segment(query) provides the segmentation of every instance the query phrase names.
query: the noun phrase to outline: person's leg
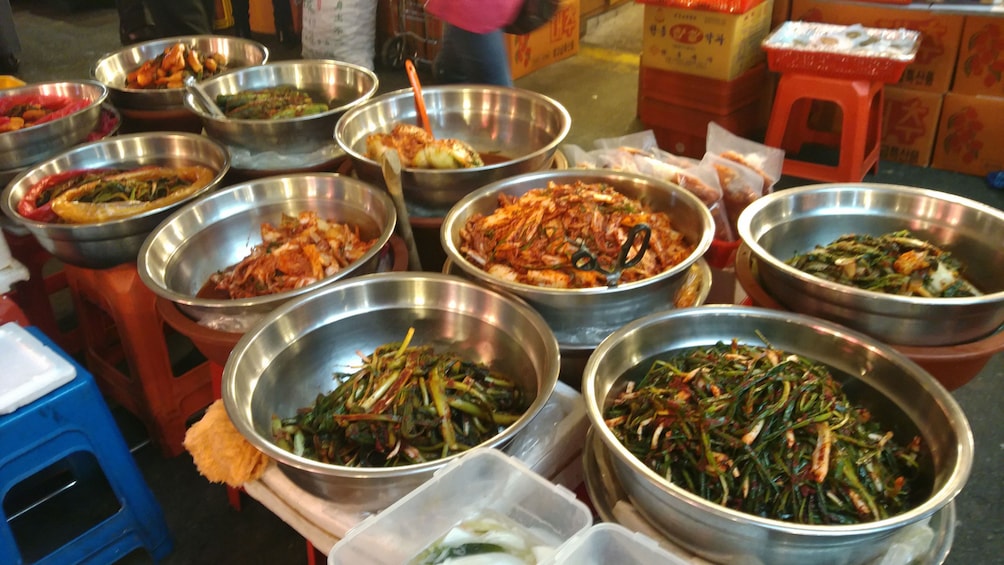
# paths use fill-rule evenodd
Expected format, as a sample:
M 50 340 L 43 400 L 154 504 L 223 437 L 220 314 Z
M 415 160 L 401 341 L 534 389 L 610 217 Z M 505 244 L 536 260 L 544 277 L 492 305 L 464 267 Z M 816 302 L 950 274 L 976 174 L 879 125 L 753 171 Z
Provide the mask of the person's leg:
M 9 0 L 0 0 L 0 74 L 15 74 L 19 69 L 20 62 L 19 57 L 21 51 L 21 46 L 14 22 L 12 10 Z
M 120 24 L 120 40 L 123 45 L 127 45 L 155 38 L 156 33 L 142 0 L 116 0 L 115 4 L 118 12 Z
M 231 5 L 234 21 L 234 30 L 237 36 L 247 38 L 251 38 L 251 32 L 249 14 L 249 0 L 231 0 Z
M 294 30 L 293 22 L 292 9 L 289 0 L 273 0 L 273 15 L 277 38 L 283 45 L 296 45 L 299 40 Z
M 505 86 L 513 86 L 508 60 L 508 55 L 505 48 L 503 31 L 499 30 L 483 34 L 473 33 L 448 24 L 444 28 L 441 50 L 437 56 L 434 67 L 437 81 L 447 83 L 491 84 Z
M 215 12 L 213 8 L 212 0 L 205 1 L 201 0 L 146 0 L 145 3 L 153 18 L 159 34 L 163 37 L 186 35 L 212 34 L 212 16 Z

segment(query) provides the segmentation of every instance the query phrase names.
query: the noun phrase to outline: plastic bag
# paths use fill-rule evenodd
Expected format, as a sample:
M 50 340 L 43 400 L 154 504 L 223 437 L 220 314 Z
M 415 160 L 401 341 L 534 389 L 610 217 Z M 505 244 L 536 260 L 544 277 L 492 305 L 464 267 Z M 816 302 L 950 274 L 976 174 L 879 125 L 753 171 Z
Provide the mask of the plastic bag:
M 369 0 L 307 0 L 303 3 L 302 48 L 302 57 L 310 59 L 332 59 L 358 65 L 373 71 L 375 52 L 376 16 L 376 3 Z

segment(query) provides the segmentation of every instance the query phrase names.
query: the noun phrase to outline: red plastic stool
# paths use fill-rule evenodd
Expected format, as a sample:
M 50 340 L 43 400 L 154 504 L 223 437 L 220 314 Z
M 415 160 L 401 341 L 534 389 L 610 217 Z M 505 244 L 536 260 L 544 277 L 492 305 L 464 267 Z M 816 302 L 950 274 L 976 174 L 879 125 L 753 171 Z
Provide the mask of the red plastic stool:
M 785 149 L 787 155 L 797 155 L 804 143 L 814 143 L 839 148 L 839 163 L 835 166 L 805 161 L 790 157 L 784 159 L 783 174 L 809 179 L 832 182 L 860 182 L 869 171 L 877 171 L 879 155 L 884 82 L 876 81 L 828 77 L 795 73 L 783 73 L 778 84 L 764 144 Z M 810 128 L 808 119 L 810 107 L 814 100 L 835 103 L 842 112 L 839 132 L 822 131 Z
M 167 339 L 169 334 L 179 335 L 166 327 L 155 306 L 156 295 L 141 282 L 134 263 L 108 269 L 100 270 L 85 269 L 69 265 L 64 267 L 77 309 L 83 336 L 85 358 L 88 366 L 106 395 L 138 417 L 145 425 L 153 442 L 158 445 L 166 456 L 173 457 L 183 452 L 183 440 L 189 421 L 214 401 L 210 363 L 204 360 L 180 375 L 175 375 Z M 127 371 L 119 368 L 124 360 Z
M 12 295 L 32 324 L 56 342 L 63 350 L 72 355 L 81 351 L 82 343 L 78 323 L 65 331 L 60 328 L 52 301 L 52 296 L 68 287 L 65 272 L 61 269 L 46 275 L 44 270 L 56 259 L 38 243 L 37 239 L 31 234 L 16 234 L 4 229 L 3 233 L 13 257 L 28 269 L 30 280 L 14 284 Z

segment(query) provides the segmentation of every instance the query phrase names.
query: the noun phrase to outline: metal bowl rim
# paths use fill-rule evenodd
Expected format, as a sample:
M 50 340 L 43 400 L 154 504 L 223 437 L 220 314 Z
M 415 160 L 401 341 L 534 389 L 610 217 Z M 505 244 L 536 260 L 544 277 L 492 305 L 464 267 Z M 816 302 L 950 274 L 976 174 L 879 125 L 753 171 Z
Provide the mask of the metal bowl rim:
M 137 261 L 137 269 L 141 279 L 154 293 L 177 304 L 200 308 L 232 308 L 260 306 L 291 296 L 301 295 L 330 284 L 335 281 L 328 277 L 294 290 L 255 297 L 229 300 L 199 298 L 188 294 L 177 292 L 166 287 L 150 274 L 147 257 L 154 242 L 159 234 L 169 229 L 173 222 L 182 216 L 190 213 L 194 209 L 207 203 L 227 197 L 231 194 L 280 180 L 291 180 L 317 178 L 335 179 L 366 190 L 384 205 L 393 219 L 389 226 L 384 226 L 382 233 L 372 247 L 361 257 L 340 271 L 340 273 L 366 263 L 382 250 L 394 233 L 397 221 L 396 212 L 393 202 L 387 193 L 357 179 L 336 173 L 296 173 L 261 178 L 247 181 L 218 190 L 197 200 L 189 202 L 164 219 L 147 237 L 140 249 Z
M 12 220 L 31 230 L 45 231 L 51 234 L 71 233 L 80 235 L 79 239 L 88 239 L 89 232 L 99 230 L 103 231 L 110 226 L 125 224 L 140 219 L 162 213 L 172 205 L 153 209 L 143 213 L 107 221 L 85 224 L 67 224 L 33 221 L 16 212 L 16 204 L 11 208 L 9 201 L 14 187 L 23 178 L 54 161 L 99 145 L 108 145 L 139 138 L 152 138 L 175 137 L 187 138 L 193 141 L 215 147 L 223 156 L 223 164 L 209 183 L 187 198 L 197 198 L 218 185 L 229 171 L 231 158 L 228 150 L 223 144 L 206 136 L 185 132 L 164 132 L 145 132 L 115 135 L 76 146 L 64 152 L 34 164 L 21 172 L 9 182 L 2 192 L 0 206 Z M 173 205 L 184 204 L 187 200 Z
M 831 322 L 807 315 L 748 306 L 728 305 L 714 305 L 657 312 L 626 324 L 608 336 L 589 358 L 583 371 L 582 390 L 588 417 L 601 440 L 621 464 L 627 465 L 651 484 L 677 501 L 698 507 L 718 520 L 751 524 L 770 530 L 792 535 L 812 537 L 839 537 L 887 531 L 925 518 L 953 500 L 964 487 L 972 470 L 974 450 L 974 438 L 967 417 L 954 397 L 930 374 L 906 356 L 866 335 Z M 610 431 L 603 420 L 594 377 L 599 360 L 626 336 L 653 323 L 677 318 L 684 319 L 714 314 L 771 318 L 804 326 L 853 341 L 863 347 L 880 354 L 911 373 L 918 386 L 933 396 L 957 425 L 955 431 L 959 432 L 958 457 L 954 460 L 952 473 L 940 490 L 933 491 L 922 503 L 906 511 L 882 520 L 849 525 L 808 525 L 765 518 L 724 507 L 665 480 L 634 456 Z
M 931 189 L 879 183 L 824 183 L 792 188 L 774 192 L 753 201 L 742 213 L 738 219 L 737 225 L 740 238 L 751 250 L 755 259 L 766 263 L 772 268 L 810 287 L 817 287 L 832 294 L 873 305 L 868 311 L 881 311 L 893 302 L 908 307 L 976 306 L 1004 300 L 1004 290 L 973 297 L 928 298 L 904 296 L 874 292 L 830 281 L 811 275 L 793 267 L 771 254 L 752 235 L 752 221 L 756 214 L 775 202 L 813 192 L 846 191 L 868 191 L 910 194 L 968 207 L 993 216 L 1004 225 L 1004 212 L 971 199 Z
M 440 231 L 441 243 L 449 259 L 467 274 L 512 292 L 524 295 L 530 293 L 542 297 L 606 296 L 658 284 L 666 279 L 674 277 L 688 269 L 702 257 L 710 247 L 714 237 L 714 221 L 708 208 L 689 191 L 677 185 L 648 176 L 630 172 L 609 170 L 565 169 L 530 172 L 493 182 L 467 194 L 453 206 L 444 219 Z M 459 211 L 489 194 L 497 192 L 499 188 L 517 181 L 532 181 L 538 178 L 549 180 L 581 177 L 582 176 L 620 177 L 625 180 L 639 181 L 664 188 L 690 203 L 705 219 L 705 228 L 700 241 L 695 244 L 695 249 L 687 258 L 668 269 L 651 277 L 611 287 L 599 287 L 559 289 L 503 280 L 488 273 L 470 262 L 459 250 L 449 235 L 453 225 L 459 221 Z
M 522 88 L 485 85 L 441 85 L 435 86 L 423 87 L 423 96 L 428 93 L 448 93 L 464 91 L 499 92 L 515 91 L 523 97 L 540 101 L 554 109 L 561 118 L 562 128 L 548 144 L 530 153 L 517 158 L 482 166 L 458 169 L 437 169 L 402 167 L 402 171 L 407 171 L 415 174 L 460 175 L 506 168 L 518 163 L 526 162 L 557 149 L 571 129 L 571 116 L 565 107 L 558 101 L 543 94 Z M 375 96 L 352 108 L 342 115 L 335 127 L 334 138 L 343 151 L 353 159 L 368 164 L 373 167 L 380 167 L 379 163 L 356 151 L 344 140 L 342 133 L 347 124 L 368 108 L 391 100 L 413 97 L 413 90 L 409 87 Z
M 266 45 L 253 39 L 217 34 L 194 34 L 192 35 L 182 35 L 149 40 L 128 45 L 116 50 L 106 52 L 100 56 L 91 67 L 89 73 L 91 79 L 97 81 L 105 86 L 111 91 L 133 94 L 179 92 L 183 92 L 185 88 L 161 89 L 137 89 L 114 86 L 102 82 L 97 79 L 97 70 L 106 61 L 114 58 L 127 51 L 157 44 L 167 44 L 181 42 L 196 42 L 201 39 L 207 38 L 228 40 L 249 45 L 258 48 L 263 56 L 262 64 L 266 63 L 270 56 L 270 50 Z M 244 67 L 237 67 L 237 69 L 228 69 L 216 76 L 220 76 Z
M 520 299 L 484 287 L 458 277 L 432 272 L 406 271 L 368 274 L 344 280 L 286 302 L 263 317 L 237 341 L 224 368 L 222 379 L 222 397 L 226 411 L 231 414 L 243 414 L 244 409 L 235 403 L 234 385 L 236 378 L 236 363 L 250 346 L 269 326 L 289 313 L 312 301 L 321 299 L 327 295 L 370 284 L 392 284 L 398 281 L 431 281 L 438 284 L 462 286 L 473 292 L 492 295 L 507 303 L 526 320 L 544 338 L 547 357 L 553 361 L 550 374 L 538 376 L 538 382 L 542 385 L 550 384 L 550 389 L 543 390 L 519 419 L 520 428 L 514 428 L 514 424 L 488 441 L 496 443 L 501 435 L 514 435 L 530 421 L 524 417 L 529 413 L 538 413 L 551 395 L 557 383 L 560 370 L 560 350 L 552 332 L 540 314 Z M 456 453 L 444 458 L 417 464 L 395 467 L 352 467 L 322 463 L 284 450 L 259 434 L 243 417 L 232 418 L 235 426 L 246 439 L 267 455 L 280 463 L 294 468 L 327 476 L 369 479 L 390 478 L 432 472 L 463 454 Z
M 232 122 L 239 124 L 255 125 L 278 124 L 294 124 L 312 121 L 342 113 L 363 103 L 374 96 L 379 87 L 379 80 L 377 75 L 372 71 L 360 65 L 329 59 L 297 59 L 272 62 L 248 67 L 241 67 L 212 77 L 200 84 L 207 84 L 227 76 L 246 73 L 265 67 L 269 68 L 302 66 L 306 64 L 311 66 L 348 68 L 372 80 L 372 86 L 361 96 L 345 104 L 317 114 L 276 120 L 270 119 L 216 118 L 205 112 L 199 104 L 195 103 L 193 95 L 187 92 L 184 96 L 185 107 L 207 122 L 224 124 Z
M 96 105 L 105 107 L 109 89 L 105 84 L 93 79 L 80 79 L 78 80 L 50 81 L 36 83 L 32 83 L 17 87 L 5 89 L 0 94 L 0 99 L 10 96 L 18 95 L 18 91 L 24 91 L 28 92 L 35 91 L 44 86 L 73 85 L 84 85 L 98 88 L 99 96 L 90 102 L 87 106 L 55 120 L 32 125 L 15 131 L 26 132 L 36 131 L 36 128 L 40 128 L 93 109 Z

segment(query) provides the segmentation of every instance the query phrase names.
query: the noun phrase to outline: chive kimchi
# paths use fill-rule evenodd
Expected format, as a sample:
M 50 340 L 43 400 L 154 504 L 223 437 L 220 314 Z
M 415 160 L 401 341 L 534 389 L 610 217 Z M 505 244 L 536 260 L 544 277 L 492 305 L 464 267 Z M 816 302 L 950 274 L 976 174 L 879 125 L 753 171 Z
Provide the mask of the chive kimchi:
M 530 399 L 516 383 L 490 371 L 486 364 L 466 361 L 453 353 L 436 353 L 431 346 L 409 346 L 414 330 L 410 329 L 403 342 L 383 344 L 363 359 L 363 366 L 352 374 L 336 374 L 341 383 L 333 392 L 318 395 L 313 405 L 288 418 L 273 417 L 273 437 L 279 446 L 298 455 L 321 462 L 353 467 L 389 467 L 432 461 L 472 448 L 499 434 L 519 419 L 528 407 Z
M 868 410 L 850 402 L 827 366 L 769 347 L 746 345 L 734 341 L 703 348 L 695 348 L 655 362 L 639 382 L 630 381 L 603 414 L 609 428 L 633 455 L 665 479 L 709 501 L 761 517 L 805 524 L 850 524 L 880 520 L 909 509 L 911 484 L 919 468 L 920 437 L 914 437 L 901 446 L 872 419 Z

